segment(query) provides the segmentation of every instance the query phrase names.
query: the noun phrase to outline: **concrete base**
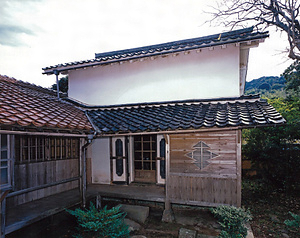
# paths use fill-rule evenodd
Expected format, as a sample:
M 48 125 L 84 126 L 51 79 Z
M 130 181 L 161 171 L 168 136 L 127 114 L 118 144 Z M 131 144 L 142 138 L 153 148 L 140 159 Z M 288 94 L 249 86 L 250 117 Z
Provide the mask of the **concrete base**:
M 254 238 L 254 235 L 251 227 L 249 223 L 247 223 L 246 226 L 247 230 L 247 234 L 246 238 Z
M 175 217 L 172 209 L 165 209 L 163 213 L 162 220 L 164 222 L 166 222 L 171 223 L 175 221 Z
M 141 225 L 136 222 L 131 220 L 127 218 L 125 218 L 124 221 L 125 224 L 129 226 L 128 228 L 130 232 L 132 231 L 136 231 L 140 230 L 141 226 Z
M 196 238 L 196 233 L 197 233 L 196 231 L 183 228 L 182 227 L 179 231 L 179 235 L 178 238 Z
M 127 213 L 127 218 L 133 219 L 132 220 L 142 224 L 145 223 L 145 222 L 149 215 L 149 207 L 134 205 L 132 205 L 122 204 L 120 210 Z

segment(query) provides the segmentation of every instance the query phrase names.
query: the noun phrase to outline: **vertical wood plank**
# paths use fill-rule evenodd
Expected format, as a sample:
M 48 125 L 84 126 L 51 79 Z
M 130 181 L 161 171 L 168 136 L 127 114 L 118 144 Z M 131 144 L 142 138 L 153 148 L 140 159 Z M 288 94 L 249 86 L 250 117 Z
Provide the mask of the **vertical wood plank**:
M 241 177 L 242 171 L 241 160 L 241 139 L 242 141 L 241 134 L 241 130 L 237 130 L 236 132 L 237 150 L 237 173 L 236 171 L 237 177 L 237 197 L 236 195 L 237 205 L 239 207 L 241 207 Z

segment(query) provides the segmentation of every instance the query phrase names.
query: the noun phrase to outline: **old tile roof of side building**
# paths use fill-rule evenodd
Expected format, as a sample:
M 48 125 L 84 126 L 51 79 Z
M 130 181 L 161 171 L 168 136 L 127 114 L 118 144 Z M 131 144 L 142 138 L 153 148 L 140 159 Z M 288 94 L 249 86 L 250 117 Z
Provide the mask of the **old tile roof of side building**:
M 6 76 L 0 75 L 0 127 L 3 128 L 10 127 L 27 129 L 25 128 L 53 129 L 79 133 L 88 132 L 93 128 L 83 111 L 72 104 L 58 99 L 56 96 L 56 92 L 31 84 L 20 81 Z
M 119 62 L 125 60 L 135 59 L 144 57 L 148 57 L 157 55 L 173 53 L 177 52 L 216 46 L 221 45 L 233 43 L 244 42 L 255 40 L 263 39 L 268 37 L 268 32 L 254 32 L 252 27 L 243 29 L 227 32 L 201 37 L 184 40 L 170 42 L 166 43 L 147 46 L 123 50 L 103 53 L 95 54 L 95 59 L 71 62 L 43 68 L 45 74 L 53 74 L 54 70 L 61 71 L 72 69 L 109 63 L 115 62 Z
M 152 132 L 156 132 L 182 130 L 189 130 L 207 128 L 246 127 L 267 126 L 284 124 L 285 120 L 275 109 L 264 100 L 261 100 L 257 94 L 253 96 L 244 96 L 235 98 L 203 100 L 181 101 L 145 104 L 110 106 L 111 107 L 86 108 L 88 115 L 93 123 L 97 128 L 98 132 L 102 134 L 127 133 Z

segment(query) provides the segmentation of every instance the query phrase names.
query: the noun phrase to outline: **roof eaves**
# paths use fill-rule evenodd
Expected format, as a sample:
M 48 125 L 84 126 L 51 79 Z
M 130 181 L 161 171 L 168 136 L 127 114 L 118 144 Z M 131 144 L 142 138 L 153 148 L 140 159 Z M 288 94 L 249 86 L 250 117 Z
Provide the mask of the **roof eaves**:
M 265 99 L 261 99 L 259 94 L 254 94 L 256 95 L 243 95 L 239 97 L 214 98 L 208 99 L 189 99 L 185 100 L 167 101 L 156 102 L 142 103 L 116 104 L 118 105 L 87 105 L 69 98 L 67 98 L 63 99 L 85 110 L 110 109 L 119 109 L 137 107 L 152 107 L 159 106 L 172 105 L 185 104 L 206 103 L 204 104 L 211 103 L 233 102 L 240 101 L 238 102 L 251 101 L 263 100 L 267 101 Z
M 257 40 L 259 39 L 263 39 L 269 36 L 267 32 L 259 33 L 261 32 L 250 33 L 253 31 L 253 27 L 249 28 L 233 31 L 202 37 L 189 39 L 185 40 L 177 41 L 154 45 L 135 48 L 116 51 L 107 52 L 103 53 L 95 53 L 95 59 L 74 62 L 56 65 L 43 68 L 44 71 L 43 74 L 54 74 L 54 69 L 60 72 L 82 68 L 119 62 L 137 59 L 141 58 L 148 57 L 156 56 L 164 54 L 170 54 L 190 50 L 192 50 L 210 47 L 227 44 L 231 44 L 240 42 Z

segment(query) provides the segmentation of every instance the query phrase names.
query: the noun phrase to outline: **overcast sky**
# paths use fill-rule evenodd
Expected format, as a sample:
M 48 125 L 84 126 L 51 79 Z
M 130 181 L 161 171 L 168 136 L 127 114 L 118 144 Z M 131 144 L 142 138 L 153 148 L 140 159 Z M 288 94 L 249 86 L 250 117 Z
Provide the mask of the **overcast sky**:
M 214 1 L 190 0 L 83 0 L 0 0 L 0 74 L 46 87 L 52 85 L 55 81 L 55 76 L 42 75 L 42 68 L 53 65 L 70 62 L 91 59 L 98 53 L 137 47 L 209 35 L 230 30 L 220 27 L 211 27 L 204 22 L 211 16 L 202 13 L 209 10 L 207 3 L 212 5 Z M 282 52 L 286 47 L 285 37 L 281 38 L 279 33 L 271 32 L 271 37 L 258 47 L 250 50 L 250 58 L 247 81 L 264 76 L 279 76 L 290 63 Z

